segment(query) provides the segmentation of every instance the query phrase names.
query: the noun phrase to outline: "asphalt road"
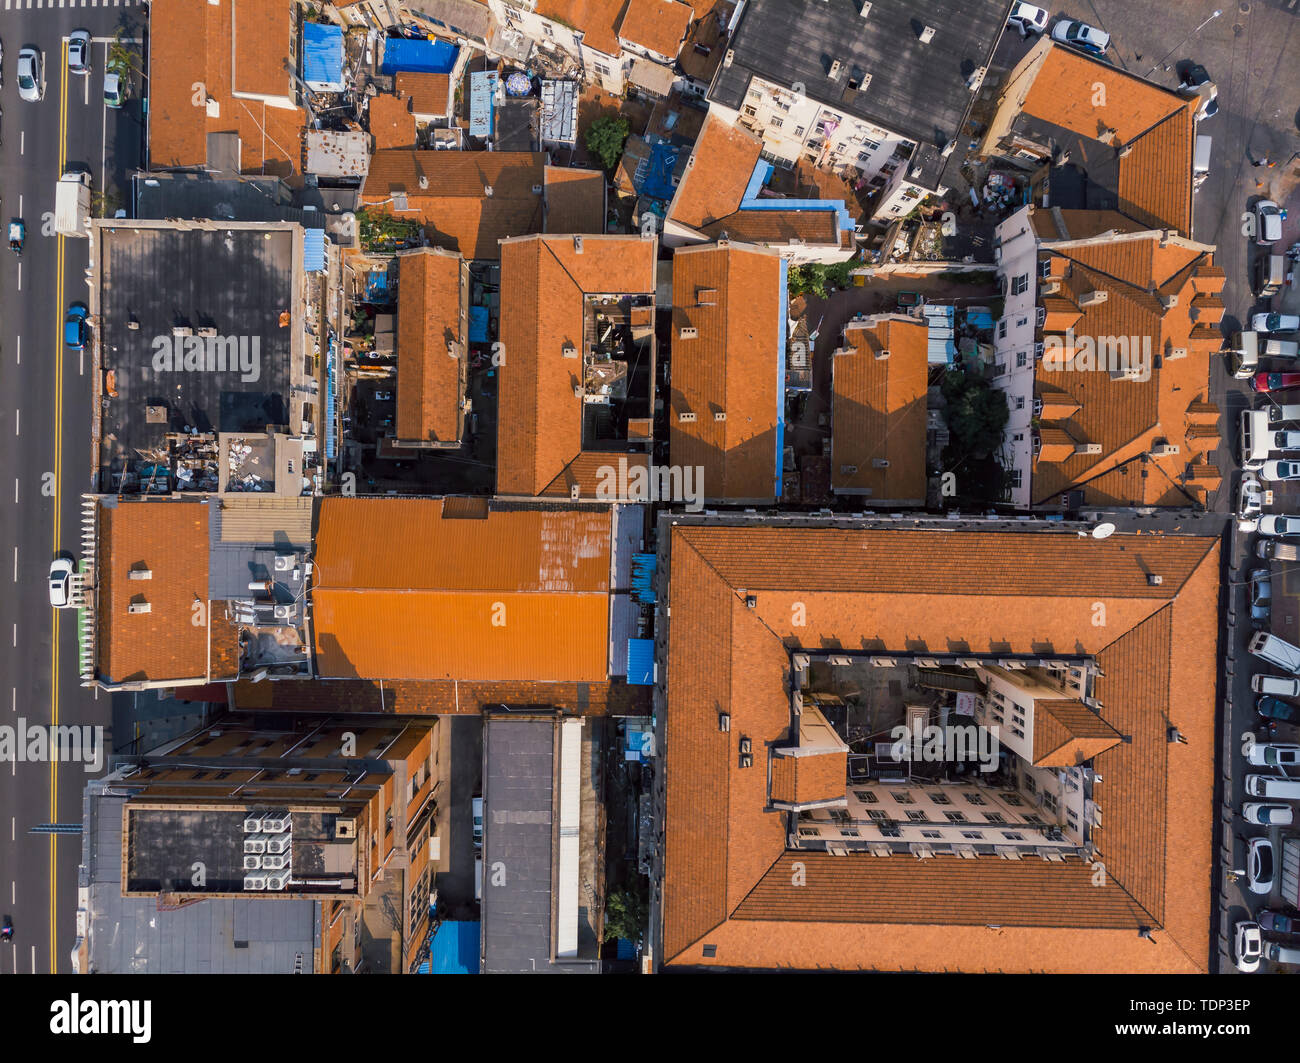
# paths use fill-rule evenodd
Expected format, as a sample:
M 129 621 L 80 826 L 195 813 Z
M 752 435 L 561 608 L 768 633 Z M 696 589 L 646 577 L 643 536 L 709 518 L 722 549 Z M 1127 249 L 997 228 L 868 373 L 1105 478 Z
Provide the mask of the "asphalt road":
M 90 361 L 63 347 L 61 329 L 64 307 L 86 298 L 87 241 L 53 235 L 51 223 L 56 179 L 65 167 L 90 169 L 96 193 L 104 192 L 110 208 L 125 202 L 125 177 L 140 164 L 142 138 L 141 77 L 133 75 L 133 98 L 121 112 L 105 108 L 101 97 L 109 40 L 120 27 L 126 39 L 143 37 L 145 9 L 135 0 L 113 2 L 0 0 L 0 41 L 5 49 L 0 97 L 0 218 L 26 220 L 27 240 L 21 262 L 5 249 L 0 262 L 0 585 L 0 726 L 99 725 L 110 748 L 110 700 L 81 687 L 78 674 L 76 610 L 51 610 L 45 580 L 51 558 L 62 551 L 76 556 L 80 548 L 80 495 L 90 487 Z M 78 838 L 30 835 L 29 828 L 42 823 L 80 823 L 82 789 L 92 774 L 81 763 L 0 763 L 0 911 L 13 918 L 15 942 L 0 953 L 0 971 L 69 972 L 76 933 Z M 30 44 L 44 55 L 45 96 L 36 104 L 19 100 L 15 76 L 19 49 Z M 63 54 L 66 36 L 75 29 L 87 29 L 94 39 L 90 76 L 68 74 Z

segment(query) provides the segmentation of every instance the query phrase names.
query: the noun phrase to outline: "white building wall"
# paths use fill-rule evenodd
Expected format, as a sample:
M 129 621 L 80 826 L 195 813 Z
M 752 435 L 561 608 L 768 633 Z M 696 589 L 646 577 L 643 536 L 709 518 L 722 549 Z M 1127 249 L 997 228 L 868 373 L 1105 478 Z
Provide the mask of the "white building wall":
M 622 55 L 611 56 L 582 43 L 580 32 L 570 27 L 543 17 L 533 10 L 536 0 L 518 0 L 508 5 L 501 0 L 488 0 L 489 8 L 502 26 L 518 30 L 540 47 L 553 47 L 564 51 L 583 65 L 586 80 L 615 95 L 620 95 L 625 87 Z
M 1009 417 L 1004 434 L 1002 466 L 1020 478 L 1018 486 L 1013 482 L 1008 501 L 1018 508 L 1030 508 L 1033 447 L 1034 388 L 1036 371 L 1035 340 L 1039 275 L 1037 238 L 1032 228 L 1027 207 L 1010 216 L 997 227 L 999 276 L 1005 293 L 1005 305 L 1002 318 L 994 325 L 994 385 L 1007 394 Z M 1016 278 L 1025 278 L 1023 291 L 1015 292 L 1020 283 Z

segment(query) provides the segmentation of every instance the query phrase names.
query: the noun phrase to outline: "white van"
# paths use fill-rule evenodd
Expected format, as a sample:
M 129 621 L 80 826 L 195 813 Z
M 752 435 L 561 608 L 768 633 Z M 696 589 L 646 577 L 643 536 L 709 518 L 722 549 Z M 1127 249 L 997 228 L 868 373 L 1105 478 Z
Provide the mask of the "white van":
M 1243 469 L 1254 471 L 1260 470 L 1270 455 L 1268 420 L 1267 410 L 1246 410 L 1241 411 L 1240 426 L 1240 461 Z
M 1300 648 L 1267 632 L 1261 631 L 1253 634 L 1248 644 L 1248 652 L 1283 670 L 1295 675 L 1300 675 Z
M 1193 166 L 1193 173 L 1194 187 L 1198 187 L 1209 177 L 1212 139 L 1209 135 L 1197 135 L 1195 139 Z
M 1267 410 L 1269 426 L 1274 426 L 1289 422 L 1300 422 L 1300 404 L 1270 405 Z
M 1265 254 L 1260 256 L 1256 263 L 1252 286 L 1258 298 L 1268 298 L 1280 291 L 1286 280 L 1286 261 L 1283 255 L 1276 254 Z
M 1252 691 L 1259 694 L 1265 694 L 1288 698 L 1300 697 L 1300 678 L 1287 677 L 1262 674 L 1253 675 L 1251 682 Z
M 1229 351 L 1229 366 L 1236 379 L 1248 379 L 1254 375 L 1259 365 L 1259 353 L 1258 334 L 1252 331 L 1236 332 L 1232 340 L 1232 345 Z
M 1246 791 L 1250 796 L 1264 798 L 1271 800 L 1300 800 L 1300 779 L 1283 778 L 1256 774 L 1246 776 Z
M 1300 559 L 1300 550 L 1294 542 L 1287 542 L 1272 538 L 1261 537 L 1257 545 L 1257 554 L 1261 559 L 1282 562 L 1294 562 Z
M 1295 360 L 1300 355 L 1300 342 L 1294 341 L 1274 339 L 1267 339 L 1262 352 L 1263 357 Z

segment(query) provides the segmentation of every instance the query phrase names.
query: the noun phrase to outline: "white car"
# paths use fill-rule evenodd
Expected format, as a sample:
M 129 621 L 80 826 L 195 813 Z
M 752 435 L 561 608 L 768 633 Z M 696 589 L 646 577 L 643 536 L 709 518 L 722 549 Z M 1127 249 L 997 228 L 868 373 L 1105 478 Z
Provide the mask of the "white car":
M 1260 925 L 1255 922 L 1240 921 L 1235 924 L 1234 943 L 1234 962 L 1238 969 L 1244 973 L 1253 973 L 1259 968 L 1262 954 L 1262 935 Z
M 1247 760 L 1250 765 L 1279 767 L 1283 768 L 1300 766 L 1300 745 L 1287 743 L 1257 743 L 1252 745 L 1247 755 Z
M 85 29 L 74 31 L 69 35 L 67 49 L 68 68 L 70 72 L 85 75 L 89 75 L 91 68 L 91 40 L 90 35 Z
M 1259 527 L 1263 503 L 1263 491 L 1258 478 L 1253 473 L 1243 472 L 1241 480 L 1237 510 L 1238 528 L 1244 532 L 1253 532 Z
M 1270 200 L 1262 200 L 1255 206 L 1256 224 L 1256 242 L 1261 245 L 1266 246 L 1273 244 L 1281 239 L 1282 217 L 1281 211 L 1277 204 Z
M 55 558 L 50 567 L 48 582 L 50 605 L 55 608 L 66 608 L 72 605 L 74 564 L 68 557 Z
M 1300 448 L 1300 430 L 1280 430 L 1271 434 L 1269 441 L 1270 449 L 1276 451 L 1296 450 Z
M 1300 516 L 1287 514 L 1269 514 L 1261 517 L 1259 521 L 1258 530 L 1261 535 L 1272 536 L 1280 536 L 1294 534 L 1300 534 Z
M 1252 677 L 1251 688 L 1254 693 L 1272 695 L 1285 698 L 1293 698 L 1300 697 L 1300 678 L 1288 677 L 1264 674 L 1257 674 Z
M 1249 839 L 1246 868 L 1248 884 L 1250 891 L 1257 894 L 1266 895 L 1272 891 L 1275 875 L 1274 849 L 1270 840 L 1264 837 Z
M 1300 331 L 1300 315 L 1273 313 L 1256 313 L 1252 319 L 1252 330 L 1258 333 L 1284 333 Z
M 1259 472 L 1260 480 L 1270 482 L 1300 480 L 1300 461 L 1279 459 L 1266 461 Z
M 17 77 L 20 99 L 29 102 L 37 102 L 43 99 L 45 87 L 41 54 L 36 48 L 26 47 L 20 50 L 18 60 Z
M 1016 0 L 1008 17 L 1007 25 L 1019 31 L 1023 39 L 1033 34 L 1042 33 L 1046 28 L 1050 16 L 1048 12 L 1041 8 Z
M 1056 23 L 1052 30 L 1051 35 L 1054 40 L 1074 46 L 1084 51 L 1097 56 L 1103 55 L 1109 46 L 1110 40 L 1109 34 L 1077 20 L 1064 19 Z
M 1251 824 L 1269 826 L 1273 825 L 1282 826 L 1290 826 L 1293 822 L 1293 809 L 1289 805 L 1278 803 L 1245 803 L 1242 807 L 1242 817 Z

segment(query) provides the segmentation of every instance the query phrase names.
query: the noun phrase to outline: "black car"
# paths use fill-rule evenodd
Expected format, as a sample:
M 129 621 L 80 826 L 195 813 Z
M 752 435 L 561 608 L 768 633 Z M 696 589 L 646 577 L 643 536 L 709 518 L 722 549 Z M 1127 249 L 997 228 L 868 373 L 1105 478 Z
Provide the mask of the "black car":
M 1300 707 L 1270 695 L 1262 695 L 1257 700 L 1257 710 L 1260 715 L 1268 719 L 1292 723 L 1300 723 Z

